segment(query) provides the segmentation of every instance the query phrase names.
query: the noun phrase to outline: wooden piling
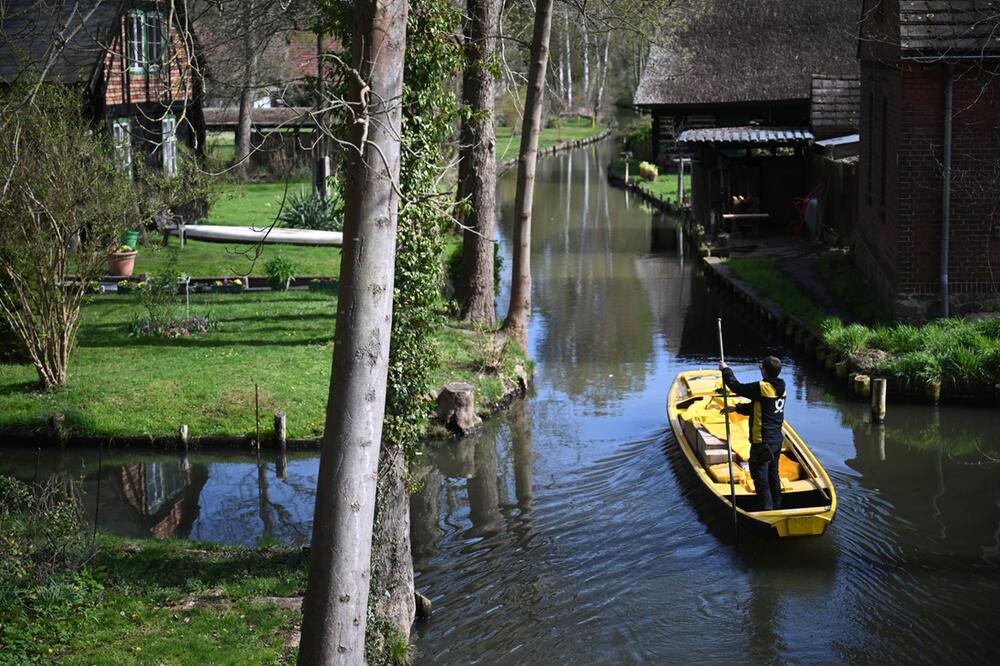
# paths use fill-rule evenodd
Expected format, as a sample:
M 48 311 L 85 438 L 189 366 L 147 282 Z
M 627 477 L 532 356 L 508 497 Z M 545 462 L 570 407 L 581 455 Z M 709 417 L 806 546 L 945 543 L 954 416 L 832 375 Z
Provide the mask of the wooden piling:
M 836 362 L 834 367 L 836 375 L 839 379 L 845 379 L 847 376 L 848 363 L 845 361 Z
M 864 374 L 858 374 L 856 378 L 856 390 L 859 395 L 866 398 L 870 393 L 871 381 L 869 376 Z
M 274 435 L 276 444 L 283 453 L 287 448 L 287 439 L 286 414 L 282 411 L 277 411 L 274 416 Z
M 49 428 L 49 434 L 52 441 L 60 446 L 65 446 L 67 437 L 64 425 L 65 417 L 63 413 L 55 413 L 50 417 Z
M 189 430 L 187 424 L 181 424 L 179 430 L 179 441 L 182 446 L 187 449 L 189 445 Z
M 931 380 L 926 383 L 924 389 L 925 394 L 933 403 L 937 404 L 940 400 L 941 388 L 941 382 L 940 378 L 935 380 Z
M 876 378 L 871 381 L 871 414 L 873 423 L 880 423 L 884 422 L 886 411 L 886 402 L 887 380 L 884 378 Z

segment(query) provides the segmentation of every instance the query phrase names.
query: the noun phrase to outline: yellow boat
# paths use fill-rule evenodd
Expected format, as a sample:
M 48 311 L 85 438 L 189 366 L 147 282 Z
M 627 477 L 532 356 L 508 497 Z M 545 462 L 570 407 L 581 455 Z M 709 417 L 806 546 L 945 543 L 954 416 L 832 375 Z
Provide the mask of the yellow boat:
M 754 510 L 756 499 L 746 463 L 749 458 L 748 417 L 730 413 L 730 420 L 736 505 L 740 523 L 780 537 L 822 535 L 836 512 L 836 494 L 833 484 L 819 462 L 787 421 L 783 427 L 784 441 L 779 463 L 782 488 L 782 509 L 763 511 Z M 728 511 L 732 511 L 724 417 L 720 412 L 723 406 L 721 373 L 717 370 L 693 370 L 679 373 L 671 386 L 667 400 L 667 411 L 678 445 L 700 481 Z M 747 401 L 730 393 L 730 405 Z

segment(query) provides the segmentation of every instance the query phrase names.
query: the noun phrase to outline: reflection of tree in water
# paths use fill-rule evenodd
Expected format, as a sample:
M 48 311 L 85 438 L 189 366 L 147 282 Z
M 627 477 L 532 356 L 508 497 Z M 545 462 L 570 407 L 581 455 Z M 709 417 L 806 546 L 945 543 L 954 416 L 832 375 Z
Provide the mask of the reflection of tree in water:
M 537 315 L 543 318 L 535 351 L 537 361 L 549 364 L 546 372 L 552 383 L 573 397 L 601 406 L 623 393 L 643 387 L 652 353 L 651 315 L 637 278 L 633 256 L 648 251 L 650 214 L 637 209 L 627 210 L 617 200 L 623 193 L 609 188 L 599 166 L 598 151 L 587 149 L 540 161 L 533 220 L 532 249 L 533 301 Z M 504 219 L 511 220 L 512 183 L 505 179 L 500 190 Z M 567 199 L 571 187 L 562 181 L 572 175 L 577 182 L 572 186 L 584 190 Z M 602 159 L 608 158 L 607 147 L 601 146 Z M 609 209 L 607 204 L 609 195 L 617 201 Z M 502 225 L 501 233 L 509 234 L 508 225 Z

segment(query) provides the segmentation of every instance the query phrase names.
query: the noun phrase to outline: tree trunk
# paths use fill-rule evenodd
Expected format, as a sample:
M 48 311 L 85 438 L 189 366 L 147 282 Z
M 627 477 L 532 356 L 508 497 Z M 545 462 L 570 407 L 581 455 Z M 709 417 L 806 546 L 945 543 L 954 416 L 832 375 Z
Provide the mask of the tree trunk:
M 361 81 L 351 76 L 348 98 L 357 115 L 351 130 L 347 176 L 344 245 L 332 372 L 319 472 L 307 591 L 304 603 L 299 664 L 364 664 L 365 640 L 377 474 L 384 413 L 393 294 L 400 157 L 401 105 L 407 0 L 358 0 L 354 6 L 352 65 Z
M 241 178 L 245 178 L 249 167 L 249 159 L 251 148 L 252 112 L 255 99 L 255 90 L 257 74 L 258 52 L 253 42 L 254 35 L 247 24 L 244 45 L 245 52 L 244 69 L 241 84 L 241 90 L 237 130 L 235 134 L 234 157 L 234 170 Z M 244 8 L 247 16 L 252 16 L 254 10 L 253 3 L 248 3 Z
M 551 29 L 553 0 L 538 0 L 536 7 L 526 98 L 519 153 L 516 188 L 513 251 L 512 284 L 509 308 L 503 328 L 523 349 L 527 349 L 527 330 L 531 304 L 530 250 L 532 206 L 539 133 L 541 124 L 544 84 L 549 52 L 549 40 Z
M 410 524 L 410 499 L 405 487 L 406 473 L 406 461 L 401 445 L 385 442 L 381 447 L 378 475 L 377 517 L 372 549 L 372 569 L 377 585 L 373 585 L 372 593 L 377 596 L 372 600 L 379 615 L 389 620 L 405 639 L 409 639 L 409 630 L 413 622 L 416 610 Z
M 472 108 L 475 116 L 462 120 L 461 157 L 459 167 L 460 193 L 468 199 L 472 209 L 465 217 L 466 230 L 464 235 L 461 274 L 457 289 L 462 321 L 481 323 L 492 327 L 495 323 L 494 230 L 496 215 L 496 164 L 494 118 L 494 77 L 491 64 L 497 55 L 497 38 L 501 5 L 500 0 L 467 0 L 468 19 L 464 28 L 466 64 L 463 82 L 463 101 Z
M 584 104 L 590 105 L 592 102 L 591 91 L 592 89 L 590 77 L 590 47 L 589 32 L 587 26 L 587 17 L 584 15 L 581 16 L 582 47 L 583 51 L 582 56 L 582 72 L 583 94 Z
M 610 36 L 606 36 L 603 54 L 600 66 L 601 70 L 600 77 L 600 81 L 597 93 L 595 107 L 595 115 L 600 113 L 602 109 L 607 77 L 609 52 Z
M 565 29 L 564 36 L 566 63 L 566 86 L 567 110 L 572 110 L 573 106 L 573 87 L 572 58 L 570 36 L 569 8 L 567 8 L 564 14 L 564 21 Z

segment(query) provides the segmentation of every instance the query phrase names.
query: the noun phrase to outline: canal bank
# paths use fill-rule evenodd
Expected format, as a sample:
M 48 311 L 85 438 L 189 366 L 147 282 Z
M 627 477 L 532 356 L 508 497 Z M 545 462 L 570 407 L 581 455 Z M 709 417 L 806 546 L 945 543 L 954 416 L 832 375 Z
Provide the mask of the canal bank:
M 537 365 L 530 395 L 487 423 L 476 436 L 432 444 L 417 461 L 411 507 L 411 538 L 418 588 L 433 601 L 434 618 L 416 625 L 417 664 L 646 663 L 719 661 L 738 653 L 752 663 L 994 662 L 997 597 L 1000 593 L 1000 469 L 993 413 L 956 405 L 893 405 L 881 427 L 868 423 L 868 407 L 831 391 L 825 369 L 705 277 L 681 240 L 679 223 L 606 182 L 603 168 L 615 147 L 601 144 L 540 161 L 533 233 L 534 308 L 528 346 Z M 762 349 L 785 356 L 789 420 L 823 464 L 838 490 L 838 518 L 823 537 L 789 543 L 744 539 L 738 550 L 731 541 L 731 516 L 718 516 L 678 459 L 664 404 L 668 385 L 680 370 L 716 366 L 715 318 L 725 320 L 727 359 L 742 380 L 754 376 Z M 260 543 L 307 544 L 319 458 L 312 452 L 248 455 L 179 452 L 127 451 L 128 458 L 106 458 L 99 478 L 98 452 L 68 449 L 43 460 L 39 474 L 74 481 L 92 516 L 100 480 L 100 528 L 137 537 L 159 535 L 230 544 L 229 554 Z M 500 179 L 501 252 L 510 249 L 513 172 Z M 34 475 L 36 451 L 0 450 L 0 470 Z M 171 599 L 196 595 L 213 580 L 196 571 L 173 589 Z M 224 596 L 201 617 L 205 645 L 219 645 L 207 612 L 225 607 Z M 159 639 L 150 629 L 132 646 L 149 655 Z M 242 559 L 223 569 L 244 581 Z

